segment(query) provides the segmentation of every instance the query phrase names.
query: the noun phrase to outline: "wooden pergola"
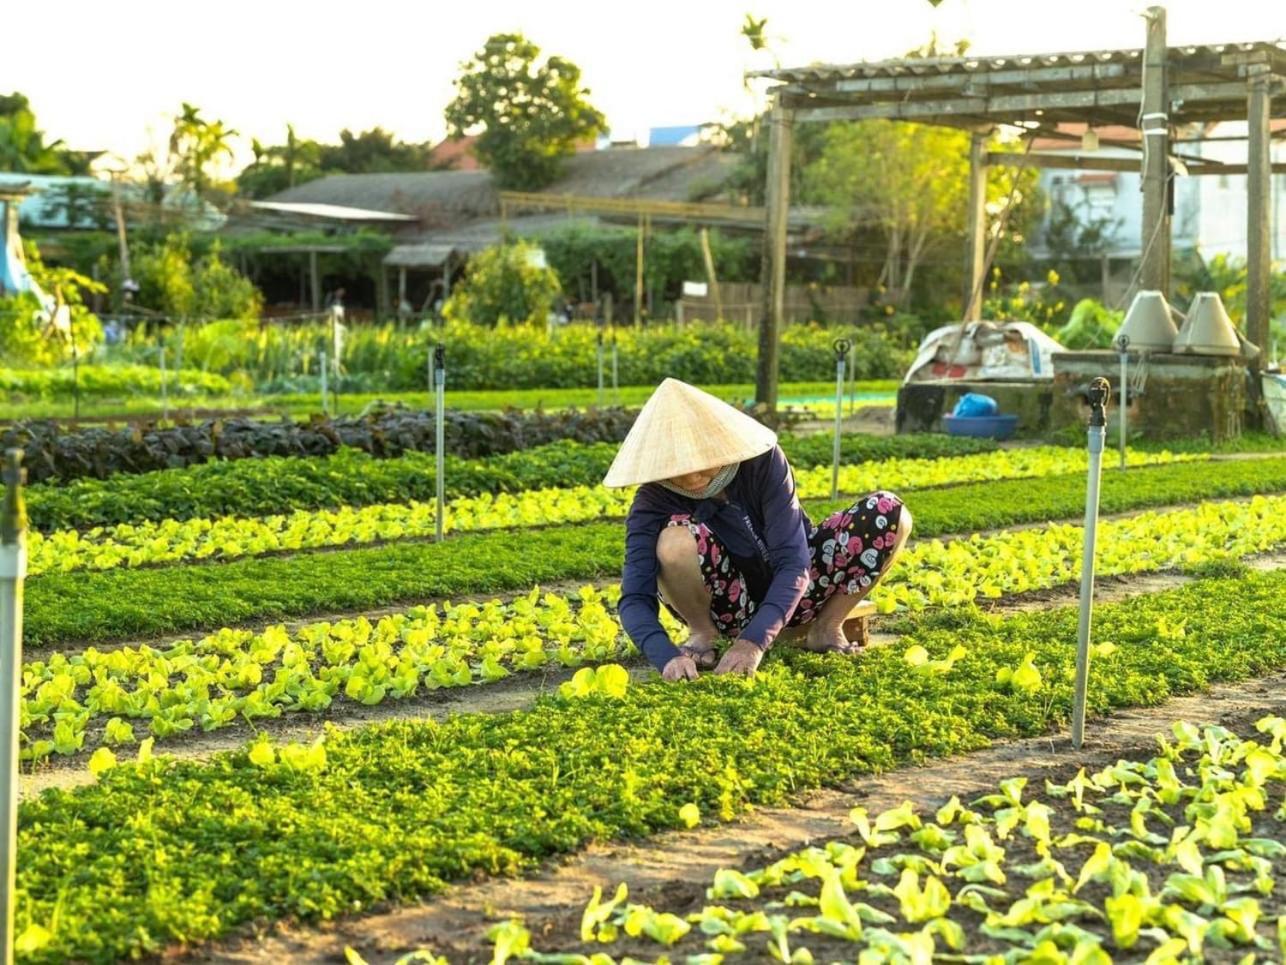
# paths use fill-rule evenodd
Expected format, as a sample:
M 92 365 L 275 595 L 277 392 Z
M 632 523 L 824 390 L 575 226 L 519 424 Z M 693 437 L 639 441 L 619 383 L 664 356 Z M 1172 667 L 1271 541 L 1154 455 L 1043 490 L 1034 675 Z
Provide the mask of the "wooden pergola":
M 1187 163 L 1187 175 L 1246 174 L 1248 178 L 1248 338 L 1266 347 L 1269 318 L 1271 172 L 1286 168 L 1269 162 L 1271 101 L 1286 85 L 1286 47 L 1273 42 L 1167 48 L 1165 8 L 1147 9 L 1146 46 L 1136 49 L 979 58 L 967 57 L 907 59 L 769 70 L 750 74 L 779 82 L 772 87 L 765 213 L 766 225 L 762 280 L 763 299 L 756 401 L 776 409 L 779 335 L 782 324 L 791 143 L 794 124 L 879 118 L 953 127 L 971 132 L 964 300 L 966 321 L 979 318 L 986 246 L 985 173 L 988 164 L 1121 170 L 1123 164 L 1141 172 L 1143 193 L 1141 288 L 1169 291 L 1171 250 L 1172 181 L 1180 167 L 1172 159 L 1173 130 L 1178 126 L 1244 119 L 1248 122 L 1248 154 L 1246 164 Z M 987 138 L 1001 125 L 1021 127 L 1028 136 L 1058 134 L 1059 123 L 1140 127 L 1142 142 L 1140 162 L 1086 153 L 1071 156 L 986 151 Z

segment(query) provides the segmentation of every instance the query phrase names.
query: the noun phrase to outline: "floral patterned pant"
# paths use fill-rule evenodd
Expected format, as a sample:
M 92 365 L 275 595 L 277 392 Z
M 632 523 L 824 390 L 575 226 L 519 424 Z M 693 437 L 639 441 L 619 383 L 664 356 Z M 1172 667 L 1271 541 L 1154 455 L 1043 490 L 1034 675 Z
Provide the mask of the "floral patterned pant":
M 883 576 L 896 543 L 903 502 L 890 492 L 878 491 L 862 497 L 847 509 L 834 513 L 808 532 L 811 561 L 809 586 L 786 626 L 801 626 L 810 623 L 827 600 L 837 593 L 852 594 L 868 589 Z M 760 602 L 752 599 L 745 577 L 741 574 L 726 548 L 706 524 L 694 522 L 688 514 L 673 515 L 666 526 L 685 526 L 695 538 L 702 576 L 711 596 L 711 616 L 722 634 L 733 638 L 748 625 Z M 683 619 L 667 601 L 661 600 L 677 619 Z

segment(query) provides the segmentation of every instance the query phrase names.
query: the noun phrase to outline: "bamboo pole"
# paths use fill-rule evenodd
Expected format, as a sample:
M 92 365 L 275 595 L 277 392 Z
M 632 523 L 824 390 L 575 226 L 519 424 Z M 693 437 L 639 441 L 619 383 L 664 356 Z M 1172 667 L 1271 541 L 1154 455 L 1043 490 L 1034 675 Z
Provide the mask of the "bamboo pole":
M 19 686 L 22 663 L 23 584 L 26 572 L 26 535 L 27 521 L 22 491 L 26 473 L 22 465 L 22 449 L 8 449 L 3 470 L 4 494 L 0 512 L 0 726 L 4 731 L 0 738 L 0 836 L 0 904 L 0 962 L 9 965 L 13 963 L 18 798 L 19 722 Z
M 760 323 L 756 385 L 756 403 L 764 406 L 771 412 L 775 412 L 777 404 L 779 364 L 779 338 L 783 322 L 790 167 L 794 118 L 794 111 L 775 101 L 771 111 L 767 182 L 766 224 L 761 272 L 761 282 L 763 299 Z

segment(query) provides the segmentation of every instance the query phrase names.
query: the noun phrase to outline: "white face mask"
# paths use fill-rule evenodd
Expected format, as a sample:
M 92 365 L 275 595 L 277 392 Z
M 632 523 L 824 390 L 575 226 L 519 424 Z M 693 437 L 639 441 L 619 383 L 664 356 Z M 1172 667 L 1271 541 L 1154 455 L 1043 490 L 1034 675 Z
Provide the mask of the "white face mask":
M 740 463 L 734 463 L 721 469 L 704 489 L 697 491 L 692 491 L 680 488 L 667 480 L 661 480 L 660 484 L 665 488 L 679 495 L 692 499 L 703 499 L 710 498 L 723 490 L 736 476 Z

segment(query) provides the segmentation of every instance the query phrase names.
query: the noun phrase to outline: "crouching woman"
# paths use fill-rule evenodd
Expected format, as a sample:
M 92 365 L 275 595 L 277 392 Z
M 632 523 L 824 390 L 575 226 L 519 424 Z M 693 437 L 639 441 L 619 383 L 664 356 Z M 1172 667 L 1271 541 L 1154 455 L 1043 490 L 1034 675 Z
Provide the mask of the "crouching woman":
M 814 526 L 800 507 L 791 469 L 771 430 L 725 403 L 677 379 L 666 379 L 651 396 L 618 452 L 603 482 L 610 487 L 640 485 L 626 521 L 626 551 L 618 616 L 631 640 L 667 681 L 694 680 L 701 670 L 752 674 L 779 635 L 792 644 L 816 651 L 851 655 L 857 648 L 844 635 L 842 624 L 854 604 L 869 593 L 887 571 L 911 532 L 911 515 L 896 495 L 880 491 L 863 497 Z M 686 643 L 676 647 L 660 624 L 660 604 L 690 629 Z M 722 638 L 733 641 L 720 658 L 718 647 Z

